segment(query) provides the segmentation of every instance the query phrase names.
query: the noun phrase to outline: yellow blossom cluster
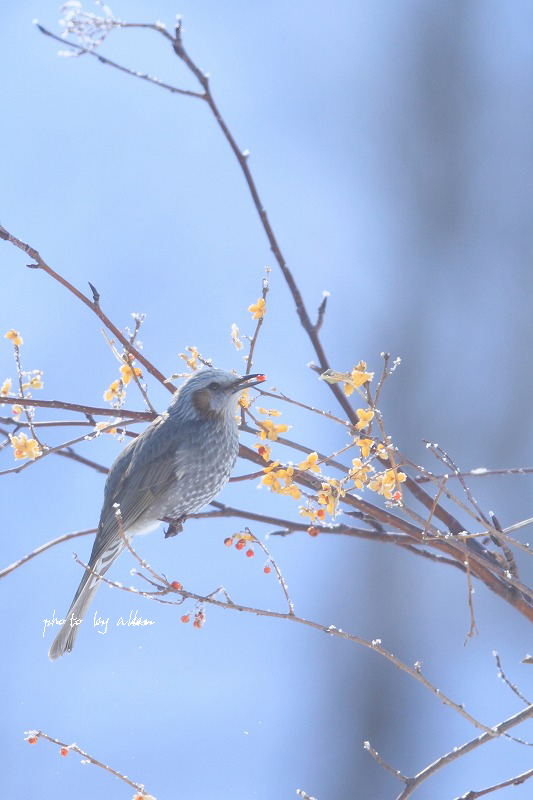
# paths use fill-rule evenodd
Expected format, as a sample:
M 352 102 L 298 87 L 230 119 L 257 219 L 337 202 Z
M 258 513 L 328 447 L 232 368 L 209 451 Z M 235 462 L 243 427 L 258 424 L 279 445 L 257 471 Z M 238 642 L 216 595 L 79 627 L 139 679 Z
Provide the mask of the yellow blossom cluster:
M 11 406 L 11 411 L 15 421 L 18 421 L 21 414 L 22 414 L 23 410 L 22 406 L 19 404 L 15 404 Z
M 350 396 L 356 388 L 360 388 L 364 384 L 371 381 L 374 376 L 374 372 L 366 372 L 367 366 L 364 361 L 360 361 L 359 364 L 352 368 L 351 372 L 343 373 L 330 369 L 326 370 L 320 377 L 327 382 L 333 384 L 342 382 L 346 396 Z
M 359 430 L 364 430 L 372 420 L 374 416 L 374 411 L 370 409 L 367 410 L 363 409 L 357 409 L 356 413 L 359 420 L 355 427 Z
M 121 380 L 114 380 L 110 385 L 103 395 L 104 401 L 112 403 L 118 403 L 122 402 L 125 396 L 125 393 L 123 389 L 123 384 Z
M 319 473 L 321 468 L 317 465 L 318 457 L 318 453 L 314 452 L 308 455 L 307 459 L 299 464 L 299 469 L 303 471 L 309 471 Z
M 42 375 L 42 371 L 38 370 L 34 370 L 33 378 L 32 376 L 29 381 L 22 384 L 22 390 L 33 389 L 39 389 L 43 388 L 43 384 L 41 379 Z
M 299 511 L 300 515 L 304 517 L 308 517 L 313 524 L 317 520 L 321 522 L 325 519 L 326 512 L 324 508 L 313 509 L 309 504 L 307 507 L 303 506 L 299 506 Z
M 16 347 L 20 347 L 23 343 L 22 335 L 18 332 L 12 329 L 5 334 L 5 338 L 12 341 L 13 345 Z
M 288 431 L 289 426 L 282 424 L 275 424 L 269 418 L 258 423 L 261 429 L 260 434 L 261 441 L 262 440 L 268 439 L 272 441 L 277 441 L 279 434 Z
M 9 394 L 11 389 L 12 383 L 11 378 L 6 378 L 0 387 L 0 397 L 7 397 Z
M 399 485 L 407 479 L 405 473 L 391 469 L 375 474 L 372 479 L 367 485 L 370 490 L 374 491 L 388 499 L 401 500 L 401 492 Z
M 120 368 L 121 378 L 124 385 L 128 385 L 134 375 L 138 377 L 142 376 L 142 370 L 138 367 L 134 367 L 130 365 L 123 364 Z
M 259 320 L 263 318 L 266 311 L 266 303 L 265 299 L 261 297 L 257 301 L 256 303 L 249 306 L 248 309 L 252 314 L 252 319 Z
M 33 460 L 39 457 L 42 453 L 38 443 L 34 438 L 30 439 L 22 432 L 20 436 L 10 435 L 10 439 L 14 450 L 14 458 L 18 460 L 26 458 Z
M 272 441 L 277 441 L 279 433 L 284 433 L 289 430 L 289 426 L 284 424 L 276 424 L 270 419 L 266 419 L 258 422 L 258 424 L 261 429 L 259 435 L 262 440 L 268 439 Z M 273 409 L 266 409 L 258 406 L 258 412 L 268 416 L 269 417 L 277 417 L 281 415 L 280 411 Z
M 263 469 L 264 475 L 261 481 L 262 484 L 269 487 L 272 492 L 285 495 L 289 495 L 295 499 L 299 499 L 301 495 L 299 488 L 293 482 L 294 467 L 290 466 L 286 467 L 280 467 L 280 462 L 276 460 Z
M 321 484 L 322 490 L 318 492 L 317 501 L 319 505 L 324 505 L 328 513 L 333 517 L 336 515 L 338 506 L 339 499 L 344 496 L 346 492 L 339 481 L 331 478 L 329 481 Z
M 179 356 L 185 361 L 187 365 L 192 371 L 196 371 L 198 369 L 198 365 L 199 353 L 197 347 L 193 346 L 189 346 L 185 349 L 188 350 L 190 354 L 190 357 L 183 353 L 180 353 Z
M 95 426 L 95 430 L 96 432 L 100 432 L 106 428 L 108 428 L 108 429 L 103 432 L 110 434 L 115 434 L 116 432 L 116 428 L 109 428 L 108 427 L 111 422 L 109 419 L 107 422 L 102 421 L 97 423 Z
M 251 404 L 251 400 L 249 396 L 249 389 L 244 389 L 241 393 L 239 397 L 238 403 L 241 407 L 241 408 L 245 409 L 249 408 Z
M 374 471 L 374 468 L 370 464 L 365 464 L 358 458 L 352 460 L 352 467 L 349 472 L 349 478 L 352 479 L 357 489 L 362 489 L 368 480 L 368 473 Z

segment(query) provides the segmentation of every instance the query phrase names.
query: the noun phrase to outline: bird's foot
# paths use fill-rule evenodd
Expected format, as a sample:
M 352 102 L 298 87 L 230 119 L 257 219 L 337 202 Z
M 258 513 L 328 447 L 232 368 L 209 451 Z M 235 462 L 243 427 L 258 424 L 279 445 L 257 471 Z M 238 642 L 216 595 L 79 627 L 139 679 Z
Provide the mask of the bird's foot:
M 164 533 L 165 539 L 172 537 L 182 532 L 183 528 L 183 524 L 187 518 L 186 515 L 183 515 L 178 518 L 172 518 L 164 517 L 161 521 L 168 523 L 168 527 Z

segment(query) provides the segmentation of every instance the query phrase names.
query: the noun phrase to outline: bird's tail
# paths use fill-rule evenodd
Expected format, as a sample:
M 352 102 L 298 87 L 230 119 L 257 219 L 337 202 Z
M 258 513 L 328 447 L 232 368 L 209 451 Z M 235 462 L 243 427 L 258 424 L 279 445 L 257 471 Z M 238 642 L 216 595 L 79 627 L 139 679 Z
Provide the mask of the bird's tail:
M 49 651 L 49 659 L 54 660 L 60 657 L 66 652 L 70 652 L 73 648 L 75 639 L 82 621 L 96 591 L 100 582 L 100 578 L 87 571 L 81 581 L 73 601 L 64 622 L 52 644 Z

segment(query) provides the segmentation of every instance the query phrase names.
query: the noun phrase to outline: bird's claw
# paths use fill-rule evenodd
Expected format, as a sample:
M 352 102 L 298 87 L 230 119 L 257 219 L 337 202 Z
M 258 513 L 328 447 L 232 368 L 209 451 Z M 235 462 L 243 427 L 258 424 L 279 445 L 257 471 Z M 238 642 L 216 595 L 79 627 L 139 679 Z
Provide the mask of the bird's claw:
M 168 527 L 165 531 L 164 534 L 165 539 L 172 537 L 182 532 L 183 528 L 183 524 L 186 519 L 185 515 L 175 519 L 169 518 L 165 518 L 161 521 L 168 523 Z

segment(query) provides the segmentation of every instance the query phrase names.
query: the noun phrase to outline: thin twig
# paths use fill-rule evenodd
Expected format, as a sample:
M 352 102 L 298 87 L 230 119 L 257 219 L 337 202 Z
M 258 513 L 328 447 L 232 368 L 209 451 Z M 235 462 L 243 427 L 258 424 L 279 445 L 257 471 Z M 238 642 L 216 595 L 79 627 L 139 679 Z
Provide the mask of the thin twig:
M 27 266 L 42 270 L 68 290 L 90 309 L 117 338 L 127 349 L 128 340 L 103 312 L 101 309 L 99 301 L 91 300 L 55 271 L 47 264 L 36 249 L 16 237 L 0 225 L 0 238 L 10 243 L 29 255 L 35 263 Z M 150 373 L 172 393 L 176 388 L 167 382 L 164 375 L 136 348 L 131 347 L 131 351 L 139 362 L 143 364 Z
M 503 782 L 493 785 L 481 790 L 472 790 L 462 795 L 456 800 L 474 800 L 490 793 L 506 787 L 520 785 L 533 776 L 533 768 L 521 774 Z
M 525 698 L 518 689 L 516 685 L 509 680 L 504 672 L 499 654 L 495 651 L 493 651 L 493 655 L 496 661 L 499 672 L 498 673 L 498 677 L 503 680 L 512 691 L 523 701 L 525 705 L 530 705 L 530 701 Z
M 497 469 L 476 468 L 469 471 L 454 473 L 448 477 L 454 478 L 478 477 L 508 475 L 533 474 L 533 467 L 530 468 L 524 467 L 519 468 Z M 434 475 L 431 473 L 421 475 L 416 475 L 415 480 L 419 483 L 427 483 L 434 479 L 442 479 L 443 475 Z
M 97 529 L 88 529 L 84 530 L 65 534 L 40 546 L 14 563 L 0 571 L 0 579 L 4 578 L 13 571 L 35 557 L 46 551 L 48 549 L 65 541 L 95 533 Z
M 430 682 L 421 672 L 420 662 L 416 662 L 415 667 L 410 667 L 393 654 L 384 648 L 379 639 L 370 641 L 354 634 L 350 634 L 333 625 L 327 626 L 298 616 L 290 612 L 279 612 L 247 606 L 229 601 L 226 596 L 226 600 L 219 600 L 213 594 L 201 595 L 187 591 L 183 587 L 177 588 L 171 584 L 162 576 L 157 574 L 135 551 L 127 537 L 122 530 L 121 535 L 127 547 L 140 565 L 148 570 L 161 587 L 160 594 L 164 596 L 170 593 L 176 593 L 182 597 L 194 600 L 198 603 L 206 603 L 222 608 L 267 617 L 288 620 L 355 643 L 372 650 L 379 654 L 419 682 L 444 704 L 449 706 L 478 729 L 483 730 L 488 738 L 499 734 L 470 715 L 464 708 L 463 704 L 459 704 L 452 700 Z M 121 519 L 119 510 L 117 510 L 117 516 L 121 530 Z
M 128 777 L 101 762 L 78 747 L 75 743 L 69 744 L 63 742 L 41 731 L 28 731 L 26 739 L 39 738 L 44 739 L 59 746 L 61 748 L 70 752 L 74 752 L 82 756 L 83 762 L 92 764 L 99 767 L 115 776 L 139 792 L 143 796 L 147 794 L 143 785 L 132 782 Z
M 23 385 L 23 381 L 20 354 L 20 346 L 13 341 L 14 350 L 14 354 L 19 385 L 19 388 L 21 397 L 25 397 Z M 28 404 L 24 404 L 23 407 L 24 411 L 31 434 L 39 446 L 40 450 L 44 451 L 46 448 L 39 439 L 34 427 L 31 409 Z M 32 398 L 26 398 L 30 400 Z
M 52 454 L 56 454 L 60 451 L 69 449 L 72 445 L 95 438 L 100 434 L 113 429 L 116 427 L 116 423 L 110 423 L 99 431 L 92 434 L 87 434 L 58 445 L 54 447 L 49 447 L 39 456 L 35 459 L 27 461 L 17 467 L 15 467 L 0 471 L 0 476 L 8 474 L 15 474 L 19 473 L 33 464 L 41 461 L 46 457 Z M 136 420 L 121 420 L 122 425 L 128 424 L 128 422 L 134 423 Z
M 86 415 L 104 416 L 108 416 L 112 413 L 112 409 L 104 407 L 97 407 L 84 404 L 79 404 L 56 400 L 48 400 L 10 396 L 0 398 L 0 403 L 27 405 L 44 408 L 68 410 Z M 137 411 L 121 409 L 120 418 L 117 422 L 117 426 L 121 424 L 123 418 L 139 421 L 152 421 L 156 418 L 157 414 L 147 411 Z
M 405 776 L 398 770 L 395 769 L 387 763 L 371 745 L 369 741 L 365 741 L 363 744 L 364 749 L 371 755 L 378 764 L 397 778 L 404 783 L 407 783 L 409 779 Z
M 415 790 L 426 780 L 432 775 L 449 764 L 480 746 L 488 742 L 496 736 L 500 736 L 513 727 L 525 721 L 533 716 L 533 704 L 525 709 L 515 714 L 491 729 L 491 734 L 484 733 L 459 747 L 455 747 L 450 751 L 420 771 L 413 777 L 408 779 L 408 783 L 402 792 L 398 795 L 397 800 L 405 800 L 412 795 Z
M 174 94 L 184 95 L 200 99 L 204 99 L 203 94 L 189 90 L 182 89 L 165 83 L 155 77 L 128 68 L 118 64 L 103 56 L 99 53 L 93 50 L 82 47 L 69 40 L 68 41 L 54 34 L 45 28 L 40 24 L 36 22 L 36 26 L 41 33 L 59 42 L 64 46 L 67 45 L 73 48 L 81 54 L 95 57 L 101 63 L 112 67 L 133 77 L 146 81 L 169 91 Z M 137 27 L 156 28 L 151 25 L 131 24 L 126 24 L 119 27 Z
M 260 388 L 255 388 L 261 396 L 269 397 L 286 402 L 318 414 L 323 417 L 328 418 L 346 427 L 352 428 L 351 423 L 330 413 L 306 404 L 300 401 L 297 401 L 280 392 L 276 393 L 266 391 Z

